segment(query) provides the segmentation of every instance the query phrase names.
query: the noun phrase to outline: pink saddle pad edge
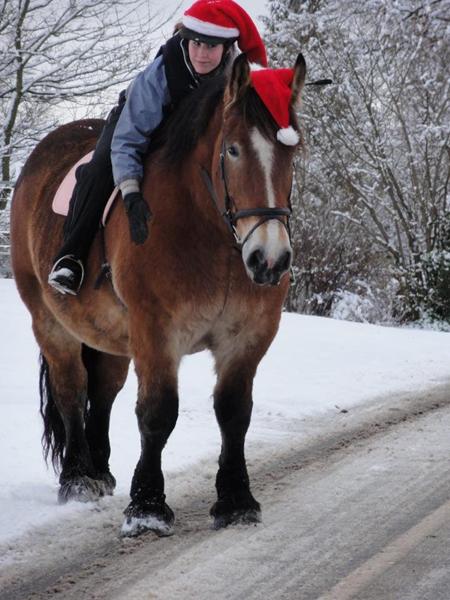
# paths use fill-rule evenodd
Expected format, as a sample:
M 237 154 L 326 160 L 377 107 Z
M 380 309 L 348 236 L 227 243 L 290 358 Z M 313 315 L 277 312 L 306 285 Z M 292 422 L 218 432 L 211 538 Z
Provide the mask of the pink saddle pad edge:
M 93 155 L 93 151 L 92 151 L 85 155 L 73 165 L 62 181 L 55 194 L 52 204 L 52 209 L 55 213 L 66 217 L 68 213 L 70 200 L 76 183 L 76 178 L 75 176 L 76 170 L 80 165 L 88 163 Z M 119 191 L 119 187 L 115 187 L 109 198 L 104 210 L 102 218 L 102 225 L 105 226 L 108 214 Z

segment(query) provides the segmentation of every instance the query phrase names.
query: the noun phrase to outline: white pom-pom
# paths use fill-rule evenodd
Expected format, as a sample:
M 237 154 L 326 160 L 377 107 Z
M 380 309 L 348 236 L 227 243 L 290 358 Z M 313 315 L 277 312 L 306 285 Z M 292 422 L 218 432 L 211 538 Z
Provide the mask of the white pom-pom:
M 259 64 L 254 62 L 250 62 L 250 70 L 253 71 L 257 71 L 266 69 L 268 67 L 263 67 L 263 66 Z
M 288 126 L 290 127 L 279 129 L 277 132 L 277 140 L 286 145 L 295 146 L 299 141 L 299 137 L 298 133 L 294 130 L 292 126 Z

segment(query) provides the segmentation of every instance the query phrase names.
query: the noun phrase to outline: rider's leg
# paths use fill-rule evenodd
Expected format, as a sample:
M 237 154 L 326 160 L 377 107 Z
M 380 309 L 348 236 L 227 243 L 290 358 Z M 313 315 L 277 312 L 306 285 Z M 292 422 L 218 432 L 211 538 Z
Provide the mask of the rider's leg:
M 49 276 L 49 284 L 62 293 L 76 294 L 82 282 L 84 271 L 84 266 L 92 243 L 98 229 L 103 211 L 109 197 L 114 187 L 110 153 L 112 137 L 124 103 L 119 101 L 119 105 L 112 110 L 99 138 L 91 161 L 77 170 L 77 181 L 71 201 L 71 208 L 64 227 L 64 243 L 56 257 L 52 270 Z

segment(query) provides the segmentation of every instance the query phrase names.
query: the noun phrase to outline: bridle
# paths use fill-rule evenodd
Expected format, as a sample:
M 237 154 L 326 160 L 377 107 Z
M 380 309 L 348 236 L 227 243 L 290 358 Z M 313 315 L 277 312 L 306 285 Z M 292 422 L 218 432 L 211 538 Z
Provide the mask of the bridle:
M 255 231 L 266 222 L 270 220 L 277 220 L 285 227 L 288 234 L 289 240 L 291 243 L 291 234 L 289 221 L 292 211 L 290 200 L 291 192 L 289 192 L 288 201 L 288 207 L 284 208 L 258 207 L 237 210 L 232 196 L 229 194 L 225 166 L 225 140 L 222 144 L 220 158 L 220 172 L 225 194 L 224 199 L 224 204 L 225 210 L 221 212 L 220 205 L 210 176 L 207 170 L 201 165 L 201 175 L 208 190 L 215 206 L 224 219 L 234 238 L 235 246 L 241 253 L 244 246 Z M 236 225 L 239 219 L 245 218 L 250 216 L 259 217 L 258 221 L 250 230 L 242 241 L 240 239 L 236 229 Z

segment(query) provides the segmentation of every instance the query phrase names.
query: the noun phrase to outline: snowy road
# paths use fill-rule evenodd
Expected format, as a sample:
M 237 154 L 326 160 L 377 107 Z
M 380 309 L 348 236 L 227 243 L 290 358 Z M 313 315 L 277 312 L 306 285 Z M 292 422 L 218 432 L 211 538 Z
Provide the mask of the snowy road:
M 8 558 L 0 573 L 0 599 L 15 600 L 29 598 L 94 599 L 232 599 L 341 600 L 353 598 L 360 600 L 449 599 L 450 577 L 448 546 L 450 539 L 450 474 L 448 463 L 450 452 L 450 386 L 442 386 L 416 397 L 399 395 L 340 414 L 291 423 L 289 443 L 268 450 L 267 444 L 249 444 L 249 468 L 255 495 L 263 505 L 263 524 L 251 528 L 237 527 L 217 532 L 209 530 L 208 509 L 213 500 L 215 465 L 208 461 L 168 481 L 168 498 L 178 517 L 175 536 L 158 540 L 150 534 L 134 540 L 120 540 L 117 535 L 126 498 L 119 496 L 106 500 L 86 513 L 70 515 L 65 523 L 33 531 L 0 550 Z

